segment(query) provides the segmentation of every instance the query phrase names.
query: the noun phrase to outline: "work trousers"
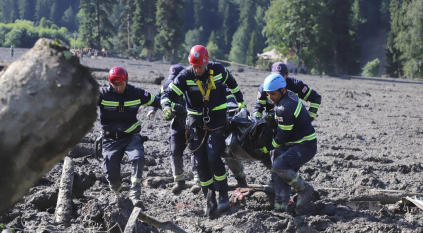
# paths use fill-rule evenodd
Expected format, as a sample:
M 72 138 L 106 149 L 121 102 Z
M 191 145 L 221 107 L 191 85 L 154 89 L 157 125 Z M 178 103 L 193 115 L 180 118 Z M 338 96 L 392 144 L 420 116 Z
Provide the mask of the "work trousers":
M 273 170 L 280 174 L 288 173 L 292 174 L 292 171 L 298 172 L 301 167 L 308 162 L 314 157 L 317 152 L 317 140 L 311 140 L 285 147 L 276 149 L 271 151 L 271 156 L 273 164 Z M 290 199 L 291 186 L 283 179 L 279 175 L 275 177 L 275 202 L 281 204 L 287 205 Z
M 105 176 L 109 182 L 111 189 L 115 192 L 119 192 L 121 188 L 120 164 L 125 152 L 132 164 L 131 181 L 131 187 L 130 191 L 129 196 L 139 197 L 141 190 L 141 181 L 143 169 L 145 161 L 143 142 L 141 135 L 137 133 L 128 136 L 120 139 L 112 138 L 107 137 L 103 138 L 103 169 L 106 175 Z
M 186 147 L 185 134 L 185 122 L 181 120 L 176 120 L 174 119 L 171 123 L 171 132 L 169 138 L 169 148 L 170 152 L 169 153 L 171 161 L 171 166 L 174 179 L 175 182 L 186 180 L 185 179 L 183 161 L 183 153 Z
M 197 168 L 203 192 L 206 198 L 208 190 L 219 191 L 220 194 L 229 192 L 228 191 L 227 175 L 226 173 L 225 166 L 221 158 L 221 154 L 224 152 L 225 146 L 225 138 L 223 129 L 208 132 L 203 144 L 201 144 L 205 133 L 200 126 L 196 128 L 197 133 L 194 132 L 194 127 L 190 127 L 190 143 L 189 148 L 192 150 L 199 148 L 194 152 L 194 156 L 197 163 Z

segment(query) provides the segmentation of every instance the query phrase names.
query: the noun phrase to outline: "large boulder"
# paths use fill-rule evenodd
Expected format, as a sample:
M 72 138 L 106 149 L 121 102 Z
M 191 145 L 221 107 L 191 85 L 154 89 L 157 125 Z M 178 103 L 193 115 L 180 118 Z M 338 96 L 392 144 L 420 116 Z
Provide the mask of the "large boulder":
M 96 104 L 99 94 L 99 88 L 97 83 L 91 75 L 89 68 L 82 66 L 78 58 L 71 55 L 67 47 L 60 44 L 60 42 L 47 39 L 39 39 L 32 49 L 17 60 L 3 69 L 0 73 L 0 191 L 0 215 L 23 197 L 42 175 L 48 171 L 65 156 L 68 151 L 76 145 L 93 126 L 97 114 Z

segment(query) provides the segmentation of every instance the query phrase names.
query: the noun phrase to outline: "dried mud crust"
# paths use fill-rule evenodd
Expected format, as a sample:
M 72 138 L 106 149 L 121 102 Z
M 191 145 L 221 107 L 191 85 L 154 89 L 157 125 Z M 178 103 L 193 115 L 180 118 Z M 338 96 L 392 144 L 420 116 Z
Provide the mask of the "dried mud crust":
M 154 120 L 146 120 L 146 107 L 141 107 L 138 117 L 142 125 L 142 132 L 151 139 L 145 143 L 146 161 L 143 179 L 157 178 L 155 182 L 151 182 L 142 189 L 142 210 L 147 214 L 162 221 L 172 221 L 187 232 L 417 232 L 423 232 L 423 211 L 415 207 L 394 204 L 403 197 L 423 192 L 423 182 L 421 175 L 423 168 L 422 143 L 423 136 L 422 109 L 423 95 L 421 91 L 423 82 L 411 80 L 350 77 L 346 79 L 322 76 L 292 75 L 302 80 L 322 95 L 322 103 L 318 113 L 319 117 L 313 122 L 318 140 L 318 152 L 314 159 L 300 169 L 300 173 L 317 190 L 311 203 L 302 212 L 275 213 L 272 209 L 272 197 L 262 192 L 254 192 L 217 219 L 211 219 L 201 216 L 204 203 L 202 192 L 194 194 L 187 189 L 174 195 L 170 190 L 172 186 L 170 163 L 168 152 L 169 122 L 163 121 L 160 109 Z M 0 217 L 0 222 L 12 228 L 46 232 L 59 230 L 71 232 L 103 231 L 122 232 L 134 207 L 127 196 L 130 183 L 130 164 L 126 157 L 122 163 L 123 192 L 118 196 L 109 190 L 100 162 L 93 156 L 95 137 L 100 130 L 98 120 L 92 129 L 70 153 L 75 163 L 75 172 L 73 194 L 73 214 L 68 227 L 54 224 L 54 215 L 63 161 L 42 177 L 37 186 L 31 188 L 28 194 L 8 212 Z M 85 58 L 81 63 L 96 69 L 94 74 L 101 87 L 107 85 L 107 69 L 119 65 L 128 69 L 130 82 L 155 94 L 161 86 L 153 83 L 156 78 L 166 77 L 170 64 L 114 58 Z M 227 67 L 237 80 L 245 98 L 249 110 L 253 109 L 258 86 L 268 73 L 250 69 L 237 72 L 237 67 Z M 243 162 L 248 183 L 267 184 L 270 178 L 269 172 L 258 162 Z M 167 232 L 137 220 L 136 232 Z M 189 153 L 185 150 L 184 163 L 189 182 L 192 178 Z M 229 183 L 236 183 L 232 173 L 228 170 Z M 400 190 L 400 193 L 382 192 L 377 190 Z M 1 48 L 3 54 L 8 54 L 7 48 Z M 21 50 L 15 48 L 15 58 Z

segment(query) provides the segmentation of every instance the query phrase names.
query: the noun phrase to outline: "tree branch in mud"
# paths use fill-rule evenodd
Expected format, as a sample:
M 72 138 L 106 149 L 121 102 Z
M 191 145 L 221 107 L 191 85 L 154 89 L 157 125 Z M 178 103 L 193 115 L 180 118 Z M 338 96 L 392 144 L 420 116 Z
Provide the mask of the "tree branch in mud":
M 67 47 L 60 44 L 60 42 L 48 39 L 39 39 L 32 49 L 0 72 L 0 142 L 0 163 L 2 167 L 0 171 L 0 214 L 4 213 L 25 195 L 30 187 L 33 187 L 40 177 L 48 171 L 65 156 L 67 152 L 77 144 L 92 127 L 97 115 L 97 102 L 99 94 L 99 88 L 97 83 L 91 75 L 89 68 L 82 66 L 77 57 L 72 56 Z
M 134 207 L 134 208 L 131 215 L 125 228 L 124 233 L 132 233 L 135 226 L 136 221 L 137 217 L 139 220 L 156 227 L 157 228 L 167 230 L 178 233 L 188 233 L 182 229 L 177 225 L 170 221 L 160 221 L 146 214 L 138 207 Z
M 74 177 L 74 163 L 70 157 L 65 157 L 60 184 L 59 188 L 59 192 L 57 204 L 55 214 L 55 222 L 67 226 L 71 218 L 72 212 L 72 189 Z

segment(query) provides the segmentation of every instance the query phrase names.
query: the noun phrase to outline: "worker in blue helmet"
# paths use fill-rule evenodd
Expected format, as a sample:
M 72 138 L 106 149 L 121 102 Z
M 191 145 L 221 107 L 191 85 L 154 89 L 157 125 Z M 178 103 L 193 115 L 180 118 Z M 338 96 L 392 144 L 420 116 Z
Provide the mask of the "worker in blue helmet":
M 273 120 L 275 121 L 274 128 L 274 136 L 272 142 L 262 148 L 257 149 L 256 152 L 265 155 L 269 154 L 272 161 L 272 169 L 278 175 L 275 179 L 275 210 L 283 212 L 288 210 L 288 203 L 290 199 L 291 186 L 298 193 L 298 197 L 296 205 L 298 210 L 304 207 L 311 201 L 311 195 L 314 190 L 312 186 L 309 184 L 297 173 L 301 167 L 313 158 L 317 151 L 317 141 L 315 131 L 311 123 L 311 119 L 307 110 L 297 95 L 286 88 L 287 84 L 285 78 L 279 74 L 272 74 L 267 76 L 263 84 L 263 88 L 274 105 L 275 115 Z

